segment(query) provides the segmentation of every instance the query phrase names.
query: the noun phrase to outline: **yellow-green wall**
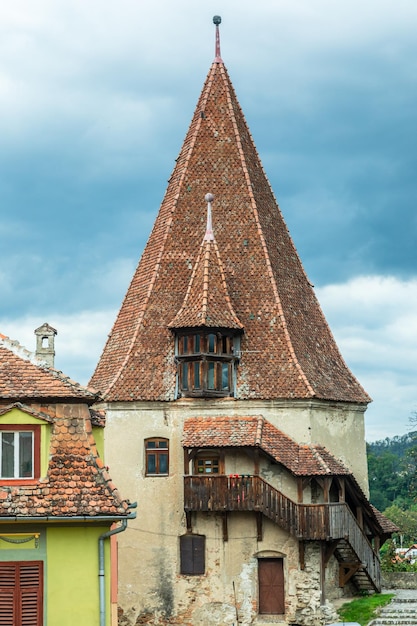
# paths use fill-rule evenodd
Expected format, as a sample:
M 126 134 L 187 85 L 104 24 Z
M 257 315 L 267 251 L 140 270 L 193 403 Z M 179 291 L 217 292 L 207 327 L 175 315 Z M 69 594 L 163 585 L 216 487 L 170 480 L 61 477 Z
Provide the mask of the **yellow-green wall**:
M 15 425 L 37 425 L 41 427 L 40 444 L 41 447 L 40 452 L 41 467 L 40 469 L 41 477 L 45 477 L 47 473 L 49 460 L 50 434 L 51 424 L 41 419 L 39 419 L 17 408 L 14 408 L 9 411 L 0 417 L 0 424 Z
M 99 591 L 98 568 L 98 537 L 109 529 L 105 527 L 75 527 L 63 528 L 49 526 L 47 532 L 47 561 L 45 586 L 47 619 L 46 624 L 50 626 L 91 626 L 99 624 Z M 106 611 L 107 615 L 106 626 L 110 626 L 110 602 L 109 598 L 110 580 L 109 553 L 109 540 L 105 540 L 106 569 Z

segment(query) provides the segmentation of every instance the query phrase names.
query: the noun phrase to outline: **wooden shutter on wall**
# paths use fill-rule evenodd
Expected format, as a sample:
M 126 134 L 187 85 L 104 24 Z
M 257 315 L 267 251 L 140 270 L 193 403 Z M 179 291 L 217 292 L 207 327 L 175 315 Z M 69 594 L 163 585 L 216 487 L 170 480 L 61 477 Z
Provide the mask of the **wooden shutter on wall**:
M 27 562 L 10 562 L 0 563 L 0 626 L 43 626 L 43 562 L 37 561 L 29 561 Z
M 188 534 L 180 537 L 180 564 L 181 574 L 200 575 L 205 573 L 205 536 Z

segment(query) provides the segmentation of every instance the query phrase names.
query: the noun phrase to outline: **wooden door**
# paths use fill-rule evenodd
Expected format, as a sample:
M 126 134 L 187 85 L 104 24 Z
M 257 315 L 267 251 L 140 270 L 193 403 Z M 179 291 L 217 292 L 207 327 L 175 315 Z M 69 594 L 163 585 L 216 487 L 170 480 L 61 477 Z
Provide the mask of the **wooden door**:
M 29 561 L 25 562 L 0 562 L 0 626 L 43 626 L 43 563 L 39 561 Z
M 283 569 L 283 558 L 263 558 L 258 560 L 259 599 L 259 614 L 285 614 L 284 576 Z

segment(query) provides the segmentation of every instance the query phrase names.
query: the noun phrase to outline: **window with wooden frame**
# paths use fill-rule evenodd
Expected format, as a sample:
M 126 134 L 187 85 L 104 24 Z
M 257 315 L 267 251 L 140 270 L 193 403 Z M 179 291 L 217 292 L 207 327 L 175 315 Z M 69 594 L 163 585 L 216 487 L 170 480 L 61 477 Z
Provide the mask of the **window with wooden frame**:
M 0 562 L 0 623 L 9 626 L 43 626 L 43 561 L 28 561 L 26 562 Z
M 207 331 L 183 333 L 177 335 L 177 352 L 179 395 L 188 396 L 229 396 L 234 394 L 234 375 L 237 359 L 239 337 L 229 331 Z
M 164 438 L 150 438 L 145 440 L 145 472 L 146 476 L 167 476 L 169 473 L 169 440 Z
M 180 537 L 180 573 L 184 575 L 203 575 L 205 572 L 205 536 L 203 535 L 186 534 Z
M 32 425 L 0 425 L 0 483 L 4 484 L 7 483 L 24 482 L 40 478 L 40 426 Z
M 208 451 L 201 453 L 201 452 L 196 455 L 193 462 L 194 466 L 194 474 L 215 474 L 224 473 L 224 456 L 215 451 Z

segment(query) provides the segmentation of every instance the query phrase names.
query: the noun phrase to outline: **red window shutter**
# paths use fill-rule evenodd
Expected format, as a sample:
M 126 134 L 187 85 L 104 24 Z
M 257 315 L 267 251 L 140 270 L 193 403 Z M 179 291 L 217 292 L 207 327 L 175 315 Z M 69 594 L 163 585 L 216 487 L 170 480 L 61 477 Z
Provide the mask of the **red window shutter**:
M 33 561 L 35 562 L 14 562 L 0 563 L 0 626 L 43 626 L 43 562 Z
M 15 591 L 17 570 L 14 563 L 0 563 L 0 626 L 8 626 L 11 624 L 15 624 L 16 615 L 15 614 Z

